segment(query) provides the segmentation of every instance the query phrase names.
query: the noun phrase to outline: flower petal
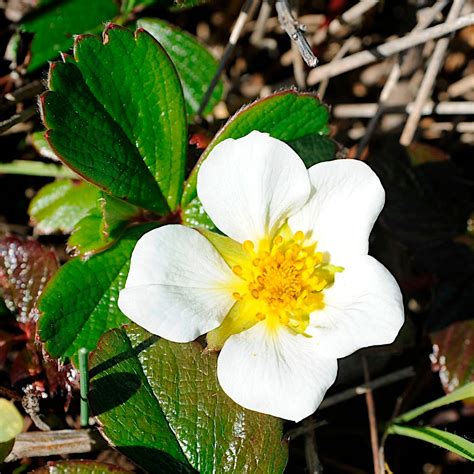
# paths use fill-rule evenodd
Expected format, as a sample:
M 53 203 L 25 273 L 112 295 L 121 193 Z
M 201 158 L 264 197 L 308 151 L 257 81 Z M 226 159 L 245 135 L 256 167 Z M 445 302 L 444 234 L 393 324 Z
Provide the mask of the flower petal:
M 330 253 L 331 264 L 344 265 L 344 259 L 349 256 L 360 255 L 366 255 L 368 251 L 368 239 L 373 226 L 384 205 L 385 193 L 379 179 L 369 166 L 357 160 L 346 159 L 316 164 L 310 168 L 309 172 L 314 194 L 305 207 L 289 219 L 290 228 L 294 231 L 312 232 L 312 238 L 318 242 L 318 250 Z
M 217 145 L 202 164 L 198 175 L 197 192 L 205 210 L 217 227 L 224 233 L 238 242 L 251 240 L 256 243 L 264 237 L 271 236 L 290 214 L 304 205 L 310 194 L 311 187 L 307 171 L 302 160 L 287 144 L 266 134 L 255 131 L 244 137 L 236 140 L 228 139 Z
M 327 389 L 333 384 L 337 373 L 337 360 L 323 357 L 312 339 L 292 332 L 283 326 L 270 331 L 264 320 L 246 331 L 230 337 L 225 343 L 218 360 L 218 376 L 221 387 L 236 403 L 246 408 L 290 420 L 299 421 L 314 412 L 321 402 Z
M 148 232 L 138 242 L 132 254 L 130 270 L 125 287 L 120 293 L 118 304 L 123 313 L 133 321 L 153 333 L 175 342 L 187 342 L 219 326 L 235 302 L 231 288 L 238 280 L 211 243 L 197 231 L 180 225 L 169 225 Z
M 364 347 L 387 344 L 392 343 L 404 323 L 404 310 L 402 296 L 397 283 L 393 277 L 385 267 L 373 258 L 369 256 L 360 256 L 348 261 L 342 273 L 336 273 L 334 285 L 325 291 L 324 296 L 325 308 L 315 311 L 311 316 L 311 323 L 307 331 L 319 346 L 325 356 L 342 358 Z

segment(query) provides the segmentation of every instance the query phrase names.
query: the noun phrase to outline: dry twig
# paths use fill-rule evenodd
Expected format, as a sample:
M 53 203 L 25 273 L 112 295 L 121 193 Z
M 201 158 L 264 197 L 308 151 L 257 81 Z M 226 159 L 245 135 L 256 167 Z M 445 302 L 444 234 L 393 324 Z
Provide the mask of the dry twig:
M 379 3 L 380 0 L 361 0 L 356 4 L 343 13 L 340 17 L 334 19 L 329 25 L 328 30 L 331 35 L 337 35 L 345 25 L 351 24 L 355 22 L 363 15 L 369 10 Z
M 0 134 L 8 130 L 16 124 L 24 122 L 28 120 L 34 116 L 36 112 L 36 106 L 32 106 L 27 108 L 21 112 L 16 114 L 12 116 L 8 119 L 0 122 Z
M 4 462 L 10 462 L 27 457 L 38 457 L 69 454 L 86 453 L 102 448 L 106 445 L 103 440 L 95 430 L 63 430 L 44 432 L 32 432 L 22 433 L 17 436 L 12 451 Z
M 470 115 L 474 114 L 474 102 L 453 102 L 426 103 L 421 111 L 421 115 L 429 115 L 433 114 L 442 115 Z M 333 107 L 333 116 L 337 118 L 370 118 L 377 113 L 378 103 L 361 103 L 357 104 L 340 104 Z M 385 110 L 385 114 L 399 114 L 410 113 L 415 103 L 410 103 L 406 105 L 387 106 Z
M 368 415 L 369 421 L 370 433 L 370 437 L 373 460 L 374 474 L 381 474 L 378 455 L 379 451 L 378 434 L 376 415 L 375 406 L 371 389 L 368 389 L 365 394 Z M 368 384 L 370 383 L 370 375 L 366 357 L 363 354 L 362 361 L 365 383 Z
M 453 22 L 448 22 L 428 28 L 422 31 L 389 41 L 375 48 L 357 53 L 342 59 L 333 64 L 328 64 L 321 66 L 311 71 L 308 76 L 308 84 L 313 85 L 328 77 L 333 77 L 363 66 L 391 56 L 400 52 L 427 42 L 427 41 L 445 36 L 455 31 L 469 26 L 474 25 L 474 14 L 470 14 L 459 18 Z
M 287 0 L 276 0 L 276 8 L 280 24 L 294 42 L 295 41 L 302 57 L 308 66 L 314 67 L 318 64 L 318 60 L 314 54 L 304 34 L 306 28 L 295 19 L 291 11 Z
M 414 103 L 414 107 L 411 111 L 400 139 L 400 144 L 407 147 L 412 141 L 420 119 L 422 114 L 422 110 L 425 104 L 432 92 L 436 78 L 441 67 L 449 44 L 450 37 L 439 39 L 431 57 Z M 460 14 L 465 0 L 454 0 L 448 15 L 446 23 L 451 25 L 457 19 Z
M 243 28 L 248 19 L 250 18 L 253 11 L 256 7 L 259 0 L 246 0 L 234 25 L 230 36 L 217 70 L 213 77 L 197 111 L 196 117 L 198 118 L 202 117 L 202 115 L 218 82 L 221 75 L 232 55 L 239 39 Z
M 373 390 L 399 381 L 411 377 L 415 374 L 413 367 L 407 367 L 373 380 L 368 383 L 348 389 L 342 392 L 329 397 L 324 400 L 320 406 L 319 410 L 327 408 L 343 402 L 354 397 L 365 393 L 368 389 Z
M 383 115 L 390 97 L 398 82 L 405 61 L 405 57 L 401 57 L 401 61 L 397 60 L 392 67 L 392 68 L 381 93 L 377 110 L 369 122 L 365 133 L 357 147 L 356 158 L 359 159 L 362 155 L 377 127 L 380 117 Z M 420 19 L 414 28 L 411 33 L 420 31 L 426 28 L 432 23 L 448 2 L 448 0 L 438 0 Z

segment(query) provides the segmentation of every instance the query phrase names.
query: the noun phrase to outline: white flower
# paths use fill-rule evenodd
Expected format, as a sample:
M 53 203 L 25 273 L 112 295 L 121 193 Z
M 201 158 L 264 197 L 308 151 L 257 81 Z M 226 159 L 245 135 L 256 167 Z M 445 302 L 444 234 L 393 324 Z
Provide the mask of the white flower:
M 368 238 L 374 223 L 384 204 L 384 191 L 378 178 L 366 164 L 353 160 L 339 160 L 317 164 L 307 170 L 298 155 L 285 143 L 260 132 L 254 132 L 238 140 L 228 139 L 217 145 L 203 163 L 198 175 L 198 195 L 206 212 L 225 236 L 177 225 L 167 225 L 145 234 L 138 242 L 134 250 L 125 289 L 120 292 L 119 307 L 130 319 L 151 332 L 172 341 L 189 342 L 206 332 L 210 349 L 221 350 L 218 360 L 218 378 L 223 390 L 236 402 L 246 408 L 291 420 L 298 421 L 314 412 L 337 375 L 337 360 L 367 346 L 392 343 L 402 325 L 404 318 L 402 298 L 396 281 L 382 265 L 368 255 Z

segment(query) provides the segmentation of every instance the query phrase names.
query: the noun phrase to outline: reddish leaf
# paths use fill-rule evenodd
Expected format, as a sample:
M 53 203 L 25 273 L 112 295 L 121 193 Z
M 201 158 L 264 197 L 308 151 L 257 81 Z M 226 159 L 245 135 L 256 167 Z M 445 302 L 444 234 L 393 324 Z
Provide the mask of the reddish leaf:
M 19 351 L 15 355 L 10 373 L 10 380 L 12 385 L 15 385 L 19 382 L 25 379 L 35 377 L 41 374 L 43 370 L 41 359 L 33 343 L 28 343 Z
M 416 166 L 428 163 L 448 161 L 449 159 L 448 155 L 441 150 L 435 147 L 426 144 L 420 143 L 413 143 L 407 147 L 408 156 L 409 156 L 412 166 Z
M 34 320 L 34 306 L 40 294 L 48 281 L 58 268 L 58 260 L 53 250 L 46 248 L 34 239 L 22 239 L 18 237 L 9 236 L 0 240 L 0 287 L 3 291 L 3 297 L 9 309 L 18 313 L 19 322 L 28 322 Z
M 474 320 L 466 320 L 457 322 L 438 332 L 431 334 L 431 338 L 433 345 L 433 352 L 430 357 L 431 359 L 433 370 L 438 371 L 444 389 L 448 393 L 470 381 L 474 381 Z

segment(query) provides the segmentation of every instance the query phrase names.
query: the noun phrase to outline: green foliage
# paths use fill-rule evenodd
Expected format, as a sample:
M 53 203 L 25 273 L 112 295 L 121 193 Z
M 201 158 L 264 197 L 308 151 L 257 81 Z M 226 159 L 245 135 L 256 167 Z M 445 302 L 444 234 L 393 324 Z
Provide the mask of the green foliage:
M 22 24 L 22 30 L 34 34 L 31 49 L 32 58 L 28 68 L 30 72 L 42 66 L 49 60 L 58 56 L 61 51 L 65 52 L 73 45 L 73 35 L 99 31 L 104 22 L 111 20 L 119 13 L 118 4 L 115 0 L 96 0 L 87 3 L 87 8 L 83 0 L 62 0 L 54 3 L 37 12 L 36 15 Z
M 181 193 L 186 153 L 186 116 L 181 86 L 173 64 L 159 44 L 146 31 L 138 30 L 136 34 L 111 24 L 104 33 L 104 40 L 94 36 L 82 36 L 75 38 L 74 59 L 52 64 L 49 80 L 49 91 L 44 94 L 41 101 L 44 122 L 48 130 L 46 136 L 54 151 L 62 160 L 86 179 L 96 184 L 117 197 L 159 213 L 166 213 L 178 205 Z
M 198 471 L 202 474 L 217 472 L 262 473 L 282 473 L 286 463 L 287 449 L 281 441 L 282 431 L 282 421 L 275 418 L 247 410 L 237 405 L 226 396 L 219 387 L 216 375 L 217 354 L 210 353 L 204 354 L 199 343 L 177 344 L 159 338 L 134 325 L 110 331 L 103 336 L 96 351 L 91 355 L 91 378 L 92 388 L 89 397 L 94 414 L 98 417 L 105 435 L 115 446 L 149 472 L 175 472 L 189 473 Z
M 23 418 L 14 404 L 10 401 L 0 397 L 0 443 L 3 443 L 9 441 L 17 436 L 23 429 Z
M 196 196 L 197 173 L 200 165 L 206 158 L 215 145 L 228 138 L 240 138 L 255 130 L 268 133 L 272 136 L 288 143 L 292 142 L 293 147 L 299 146 L 306 156 L 313 156 L 309 147 L 310 141 L 294 144 L 298 141 L 311 136 L 321 137 L 329 134 L 328 121 L 328 109 L 322 105 L 314 94 L 306 93 L 298 93 L 294 91 L 284 91 L 255 102 L 242 109 L 229 119 L 204 152 L 185 185 L 181 207 L 185 208 Z M 324 150 L 324 156 L 328 156 L 328 144 L 323 145 L 319 140 L 316 145 Z
M 298 139 L 287 142 L 298 154 L 304 162 L 307 168 L 309 168 L 318 163 L 332 160 L 336 158 L 337 145 L 334 140 L 324 135 L 312 134 L 313 135 L 308 135 Z
M 96 206 L 83 218 L 76 224 L 72 233 L 68 241 L 68 248 L 74 255 L 89 256 L 105 249 L 114 244 L 123 234 L 133 217 L 137 216 L 141 213 L 141 209 L 124 201 L 115 198 L 104 193 L 100 193 L 100 199 L 96 202 Z
M 428 411 L 453 403 L 474 397 L 474 382 L 471 382 L 447 395 L 409 411 L 394 419 L 394 423 L 400 423 L 410 421 L 420 416 Z
M 47 141 L 45 137 L 45 131 L 39 131 L 31 134 L 31 141 L 32 145 L 41 156 L 55 160 L 58 159 L 54 152 Z
M 183 224 L 193 227 L 199 228 L 203 228 L 209 230 L 216 230 L 215 225 L 205 211 L 199 199 L 195 198 L 183 209 L 182 216 L 182 220 Z
M 449 404 L 473 398 L 474 396 L 474 382 L 471 382 L 447 395 L 409 411 L 401 415 L 394 419 L 387 429 L 387 434 L 395 434 L 422 440 L 446 449 L 463 457 L 474 462 L 474 444 L 466 439 L 454 434 L 431 427 L 409 426 L 404 424 L 418 417 L 431 410 L 445 406 Z
M 474 461 L 474 443 L 460 436 L 438 429 L 430 427 L 417 427 L 394 424 L 389 429 L 388 433 L 418 439 L 446 449 L 470 461 Z
M 155 37 L 158 42 L 162 45 L 172 60 L 177 70 L 183 89 L 188 117 L 192 118 L 197 111 L 204 95 L 218 67 L 218 62 L 196 38 L 162 20 L 146 18 L 138 21 L 137 26 L 146 30 Z M 213 92 L 204 113 L 210 113 L 217 102 L 222 98 L 223 90 L 223 84 L 220 80 Z
M 138 238 L 154 226 L 148 225 L 130 228 L 115 246 L 84 261 L 79 258 L 72 259 L 64 265 L 46 287 L 38 303 L 38 308 L 41 314 L 39 322 L 39 333 L 49 354 L 57 358 L 74 357 L 80 348 L 94 349 L 100 336 L 107 330 L 127 322 L 127 318 L 121 313 L 117 305 L 119 291 L 124 287 L 130 264 L 130 256 Z
M 75 227 L 68 240 L 67 245 L 68 252 L 75 256 L 88 257 L 98 252 L 105 250 L 114 244 L 119 236 L 115 238 L 110 237 L 110 235 L 106 235 L 101 231 L 102 225 L 102 217 L 99 210 L 95 209 L 93 211 L 78 222 Z
M 70 233 L 78 222 L 96 207 L 97 200 L 100 195 L 99 189 L 85 182 L 76 182 L 70 179 L 62 179 L 49 184 L 43 187 L 31 201 L 28 211 L 32 224 L 34 225 L 36 234 L 50 234 L 56 232 Z

